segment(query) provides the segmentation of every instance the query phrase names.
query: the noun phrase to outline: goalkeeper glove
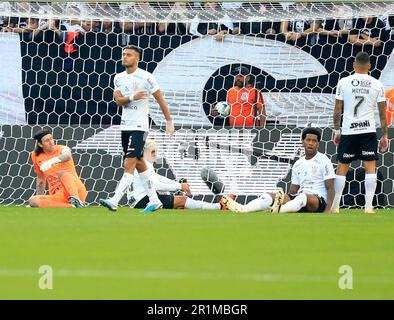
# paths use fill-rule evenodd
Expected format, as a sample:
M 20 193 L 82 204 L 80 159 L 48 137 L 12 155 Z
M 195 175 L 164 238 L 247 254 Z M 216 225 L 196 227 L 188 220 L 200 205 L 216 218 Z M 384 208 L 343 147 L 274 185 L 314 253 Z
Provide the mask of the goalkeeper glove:
M 50 169 L 52 166 L 53 165 L 61 162 L 62 161 L 58 158 L 60 157 L 55 157 L 46 161 L 40 166 L 40 170 L 43 172 L 44 172 Z

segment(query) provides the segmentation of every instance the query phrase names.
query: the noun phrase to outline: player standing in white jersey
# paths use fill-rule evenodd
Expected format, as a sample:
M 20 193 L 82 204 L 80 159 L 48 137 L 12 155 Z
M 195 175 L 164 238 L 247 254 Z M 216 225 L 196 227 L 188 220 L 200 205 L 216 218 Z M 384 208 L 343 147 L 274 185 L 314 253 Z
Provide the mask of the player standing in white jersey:
M 155 211 L 159 209 L 163 206 L 157 195 L 154 185 L 151 179 L 151 174 L 145 162 L 142 158 L 145 141 L 149 130 L 149 95 L 152 94 L 158 103 L 163 113 L 166 120 L 166 132 L 172 135 L 175 131 L 169 109 L 163 97 L 159 87 L 153 75 L 137 67 L 141 54 L 139 48 L 134 46 L 128 46 L 123 49 L 122 58 L 122 64 L 126 70 L 116 75 L 114 79 L 114 97 L 117 105 L 123 106 L 121 122 L 121 132 L 122 146 L 124 154 L 124 167 L 125 171 L 116 189 L 113 197 L 108 199 L 100 199 L 100 203 L 113 211 L 117 210 L 118 203 L 133 183 L 134 170 L 137 169 L 142 184 L 149 198 L 149 202 L 143 211 L 150 212 Z
M 358 159 L 363 161 L 363 165 L 365 170 L 365 213 L 375 213 L 372 204 L 377 183 L 376 168 L 376 161 L 378 158 L 377 150 L 378 146 L 374 113 L 377 105 L 378 107 L 383 135 L 380 141 L 380 151 L 385 152 L 388 148 L 388 131 L 386 121 L 386 104 L 384 87 L 380 81 L 368 75 L 368 73 L 371 68 L 370 59 L 368 54 L 364 52 L 360 52 L 356 56 L 353 66 L 355 73 L 339 81 L 336 90 L 334 117 L 334 143 L 338 146 L 337 155 L 338 164 L 335 182 L 335 196 L 332 208 L 333 212 L 339 212 L 339 206 L 346 180 L 346 176 L 351 162 Z M 343 114 L 342 125 L 341 120 Z
M 222 198 L 223 203 L 232 211 L 243 213 L 248 212 L 263 211 L 271 206 L 271 212 L 277 213 L 296 212 L 330 212 L 334 195 L 334 182 L 335 174 L 333 165 L 326 155 L 318 152 L 319 143 L 321 139 L 321 134 L 319 130 L 315 128 L 306 128 L 302 133 L 302 141 L 305 151 L 305 156 L 296 161 L 292 168 L 291 183 L 289 193 L 285 195 L 281 189 L 276 193 L 265 193 L 258 198 L 243 206 L 226 196 Z

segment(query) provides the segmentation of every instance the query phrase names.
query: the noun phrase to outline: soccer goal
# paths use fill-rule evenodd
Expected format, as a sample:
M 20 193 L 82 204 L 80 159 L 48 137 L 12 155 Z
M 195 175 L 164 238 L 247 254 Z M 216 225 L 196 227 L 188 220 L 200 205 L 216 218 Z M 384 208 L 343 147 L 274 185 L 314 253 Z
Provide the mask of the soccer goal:
M 212 168 L 225 185 L 225 192 L 252 198 L 264 191 L 273 192 L 278 186 L 287 187 L 293 162 L 302 155 L 301 132 L 307 126 L 322 128 L 322 140 L 319 149 L 336 163 L 336 148 L 332 141 L 333 116 L 335 88 L 340 78 L 351 74 L 354 56 L 362 50 L 371 55 L 372 76 L 382 81 L 387 92 L 388 116 L 391 120 L 391 103 L 394 99 L 389 93 L 394 86 L 393 32 L 394 28 L 394 3 L 390 2 L 251 2 L 111 2 L 25 2 L 0 2 L 0 173 L 0 204 L 24 204 L 35 192 L 35 177 L 30 157 L 35 145 L 32 135 L 38 128 L 51 128 L 56 141 L 72 148 L 77 169 L 89 192 L 87 202 L 97 204 L 99 198 L 106 198 L 113 192 L 123 172 L 120 132 L 121 109 L 113 100 L 113 77 L 124 69 L 121 64 L 122 48 L 128 45 L 136 45 L 143 51 L 139 67 L 153 73 L 170 108 L 177 131 L 171 139 L 164 133 L 165 122 L 159 107 L 152 98 L 150 105 L 151 130 L 148 137 L 157 141 L 159 157 L 155 166 L 159 173 L 174 179 L 187 179 L 195 196 L 217 201 L 200 174 L 203 168 Z M 389 151 L 380 156 L 378 163 L 378 183 L 375 204 L 381 207 L 394 206 L 393 175 L 392 169 L 394 146 L 390 145 Z M 348 176 L 343 201 L 345 207 L 363 207 L 364 172 L 356 162 Z M 239 73 L 245 79 L 243 91 L 236 97 L 231 93 Z M 389 128 L 389 138 L 394 133 Z

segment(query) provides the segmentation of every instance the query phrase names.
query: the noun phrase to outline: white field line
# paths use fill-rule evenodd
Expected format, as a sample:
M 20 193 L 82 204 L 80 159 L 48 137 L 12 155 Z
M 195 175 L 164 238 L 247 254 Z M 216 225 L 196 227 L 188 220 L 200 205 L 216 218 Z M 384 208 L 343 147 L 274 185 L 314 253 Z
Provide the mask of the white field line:
M 72 278 L 79 278 L 136 279 L 153 279 L 176 280 L 217 280 L 240 281 L 267 282 L 337 282 L 341 275 L 337 274 L 330 276 L 308 275 L 274 274 L 254 273 L 256 274 L 241 273 L 202 272 L 155 271 L 127 271 L 107 270 L 103 271 L 99 270 L 83 270 L 61 269 L 53 269 L 53 277 Z M 41 276 L 37 270 L 27 269 L 0 269 L 0 277 L 26 277 Z M 394 284 L 394 277 L 376 276 L 365 277 L 353 275 L 356 282 L 361 283 L 388 284 Z

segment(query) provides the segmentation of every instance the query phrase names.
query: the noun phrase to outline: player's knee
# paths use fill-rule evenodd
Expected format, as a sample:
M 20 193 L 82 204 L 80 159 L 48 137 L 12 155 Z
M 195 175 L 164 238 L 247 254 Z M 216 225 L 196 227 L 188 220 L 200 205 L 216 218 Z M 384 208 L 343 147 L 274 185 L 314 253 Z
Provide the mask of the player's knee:
M 134 169 L 136 168 L 138 159 L 136 158 L 126 158 L 124 161 L 124 167 L 125 171 L 130 173 L 134 174 Z
M 33 196 L 29 198 L 28 202 L 30 207 L 38 207 L 39 205 L 39 198 L 37 196 Z
M 65 170 L 63 170 L 61 171 L 56 175 L 58 175 L 58 179 L 61 179 L 64 175 L 65 174 L 68 172 Z
M 174 199 L 174 209 L 184 209 L 185 207 L 186 202 L 187 198 L 186 196 L 175 196 Z

